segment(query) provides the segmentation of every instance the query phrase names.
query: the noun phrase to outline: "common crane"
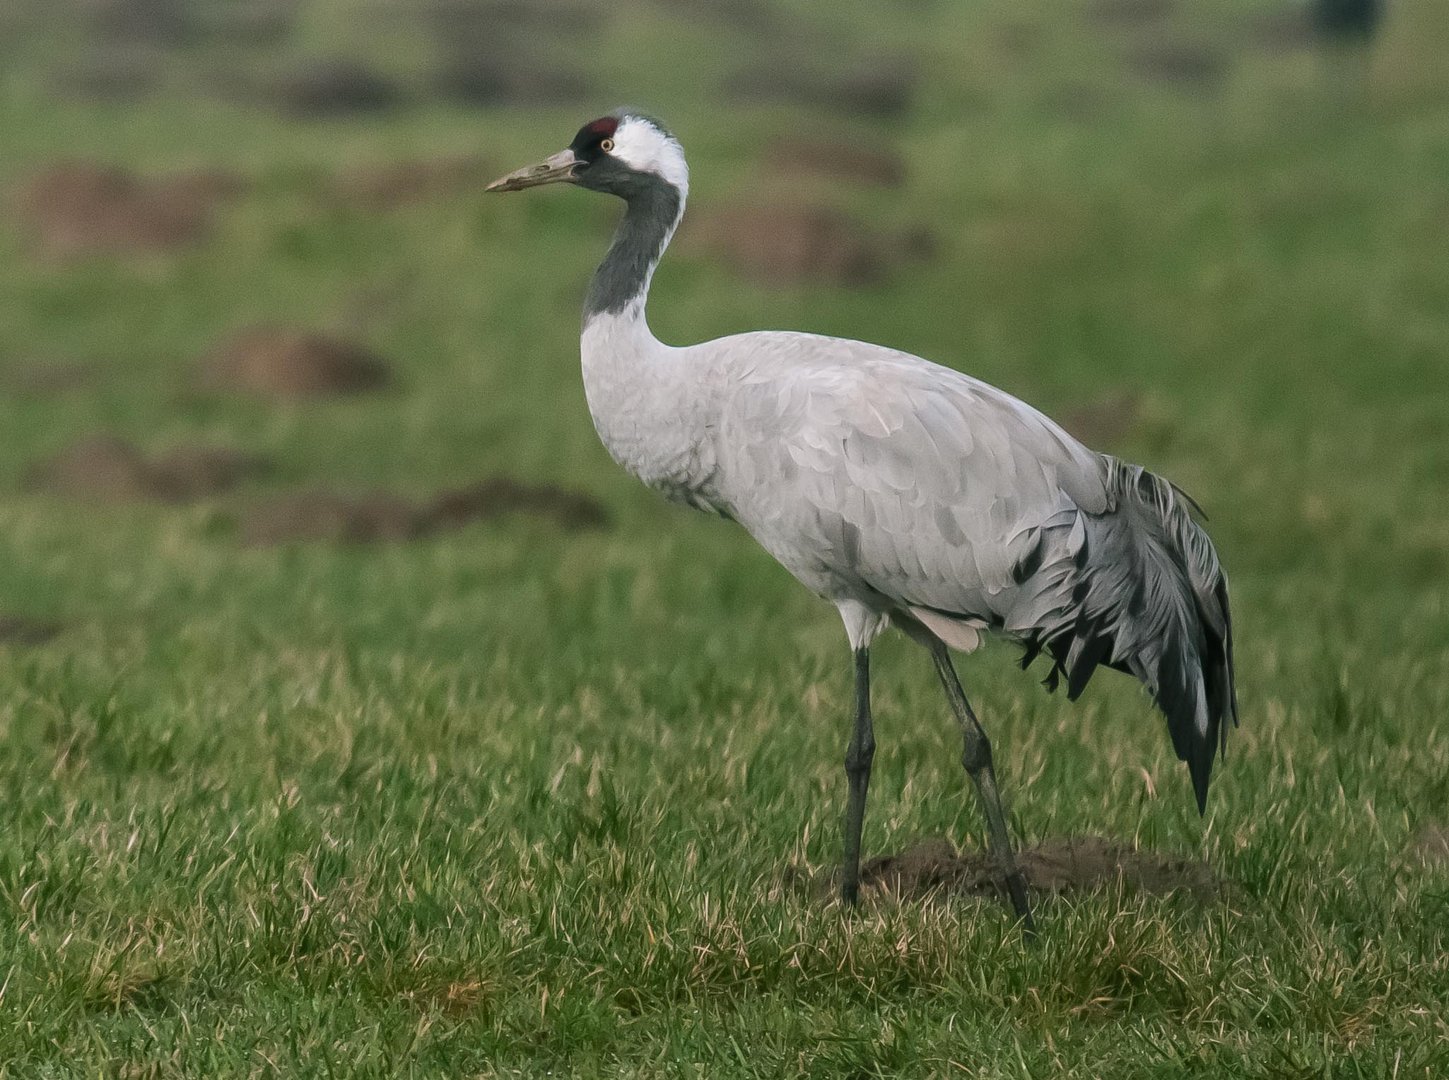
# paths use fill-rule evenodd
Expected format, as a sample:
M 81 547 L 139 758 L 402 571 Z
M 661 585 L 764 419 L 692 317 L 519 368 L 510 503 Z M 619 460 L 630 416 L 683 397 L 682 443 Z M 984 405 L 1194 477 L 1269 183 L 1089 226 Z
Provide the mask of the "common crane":
M 1139 678 L 1163 713 L 1178 757 L 1187 763 L 1200 812 L 1204 810 L 1213 758 L 1237 718 L 1227 583 L 1212 545 L 1177 488 L 1144 469 L 1089 450 L 1037 410 L 994 387 L 952 369 L 880 345 L 803 333 L 761 330 L 679 348 L 662 344 L 650 331 L 644 313 L 651 277 L 684 212 L 689 175 L 680 143 L 657 121 L 624 109 L 583 125 L 567 149 L 494 181 L 486 190 L 503 192 L 562 182 L 618 196 L 627 203 L 622 222 L 586 294 L 581 339 L 583 383 L 597 433 L 615 461 L 667 497 L 734 519 L 803 584 L 837 606 L 854 655 L 855 711 L 845 762 L 848 790 L 840 896 L 849 904 L 858 899 L 861 832 L 874 748 L 869 689 L 869 648 L 886 625 L 894 625 L 928 649 L 964 738 L 963 764 L 982 801 L 992 851 L 1024 928 L 1035 930 L 1024 881 L 1017 867 L 995 778 L 989 740 L 959 684 L 948 650 L 972 651 L 988 631 L 1024 644 L 1023 668 L 1044 653 L 1052 663 L 1045 683 L 1075 699 L 1102 664 Z

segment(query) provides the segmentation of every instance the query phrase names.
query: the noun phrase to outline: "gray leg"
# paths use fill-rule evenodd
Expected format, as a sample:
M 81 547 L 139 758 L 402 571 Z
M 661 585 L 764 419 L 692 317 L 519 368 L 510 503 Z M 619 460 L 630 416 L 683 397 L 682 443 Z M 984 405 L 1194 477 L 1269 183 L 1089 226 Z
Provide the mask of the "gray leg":
M 964 741 L 963 764 L 980 797 L 988 824 L 990 848 L 1005 879 L 1013 906 L 1028 935 L 1035 936 L 1036 930 L 1026 891 L 1025 882 L 1016 863 L 994 774 L 990 743 L 962 690 L 945 645 L 936 641 L 931 647 L 934 663 L 952 708 L 962 729 Z
M 858 899 L 861 837 L 867 792 L 875 747 L 870 708 L 869 663 L 868 649 L 862 648 L 854 652 L 855 692 L 854 730 L 846 752 L 845 765 L 848 787 L 848 802 L 844 827 L 844 861 L 842 871 L 841 897 L 844 902 L 853 905 Z

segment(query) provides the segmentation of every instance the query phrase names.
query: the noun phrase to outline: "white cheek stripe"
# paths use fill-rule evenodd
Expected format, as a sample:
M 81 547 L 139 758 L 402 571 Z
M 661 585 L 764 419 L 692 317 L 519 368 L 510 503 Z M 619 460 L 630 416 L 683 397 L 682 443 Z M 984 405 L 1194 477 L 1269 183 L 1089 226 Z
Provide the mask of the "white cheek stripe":
M 611 154 L 635 170 L 654 173 L 684 192 L 688 187 L 688 170 L 680 144 L 645 120 L 635 117 L 628 117 L 620 124 L 613 137 L 615 146 Z

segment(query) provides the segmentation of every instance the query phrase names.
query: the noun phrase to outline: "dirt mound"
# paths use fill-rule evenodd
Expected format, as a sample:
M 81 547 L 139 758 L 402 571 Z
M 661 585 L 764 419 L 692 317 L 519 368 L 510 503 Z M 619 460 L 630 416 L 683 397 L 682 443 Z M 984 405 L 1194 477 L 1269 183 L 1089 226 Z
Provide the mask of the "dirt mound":
M 1068 410 L 1060 416 L 1060 422 L 1067 431 L 1088 446 L 1095 449 L 1110 448 L 1120 444 L 1136 430 L 1142 417 L 1142 397 L 1134 391 L 1124 390 Z
M 220 344 L 200 361 L 200 381 L 204 388 L 238 391 L 270 399 L 306 399 L 359 393 L 383 389 L 392 383 L 390 368 L 382 358 L 357 343 L 310 331 L 273 327 L 253 327 Z
M 866 116 L 887 119 L 901 119 L 911 107 L 917 81 L 914 64 L 902 60 L 877 58 L 869 62 L 828 70 L 802 68 L 795 57 L 782 57 L 753 65 L 737 73 L 726 82 L 724 93 L 733 100 L 745 103 L 786 103 L 842 113 L 853 117 Z
M 875 235 L 862 223 L 839 211 L 822 207 L 748 206 L 723 207 L 695 219 L 683 236 L 682 249 L 722 261 L 744 276 L 772 285 L 808 282 L 863 286 L 879 283 L 898 265 L 929 255 L 935 243 L 930 232 L 923 230 L 892 237 Z
M 1431 866 L 1444 867 L 1449 866 L 1449 826 L 1442 823 L 1432 822 L 1422 827 L 1410 846 L 1410 853 L 1415 860 Z
M 261 95 L 279 111 L 290 117 L 302 119 L 323 118 L 379 112 L 395 107 L 404 100 L 403 90 L 391 80 L 360 61 L 336 57 L 315 60 L 298 66 L 284 73 L 261 90 Z
M 62 257 L 98 252 L 160 251 L 195 244 L 207 236 L 218 204 L 245 189 L 245 182 L 230 173 L 208 170 L 149 179 L 139 177 L 122 168 L 81 161 L 57 163 L 21 186 L 13 200 L 13 214 L 37 251 L 45 256 Z
M 0 647 L 11 645 L 24 647 L 44 644 L 59 634 L 62 628 L 59 623 L 23 616 L 0 614 Z
M 495 174 L 494 168 L 486 160 L 473 156 L 459 156 L 394 162 L 366 167 L 357 167 L 340 174 L 330 186 L 332 197 L 338 202 L 363 209 L 380 211 L 394 209 L 484 186 Z
M 573 530 L 604 527 L 610 519 L 603 505 L 590 495 L 549 485 L 528 485 L 505 476 L 496 476 L 465 487 L 441 491 L 424 510 L 430 529 L 441 530 L 458 528 L 472 522 L 511 513 L 520 513 L 552 519 L 564 529 Z
M 494 477 L 466 487 L 443 491 L 424 502 L 391 493 L 377 492 L 354 495 L 323 491 L 291 493 L 245 508 L 239 522 L 242 542 L 255 547 L 301 541 L 318 541 L 342 544 L 403 541 L 428 536 L 507 515 L 523 514 L 550 520 L 565 530 L 601 527 L 609 522 L 605 508 L 590 496 L 545 485 L 526 485 L 507 477 Z
M 32 466 L 25 479 L 26 489 L 109 503 L 144 501 L 186 503 L 224 493 L 247 479 L 267 471 L 266 460 L 228 448 L 201 446 L 177 446 L 149 459 L 135 445 L 118 438 L 101 435 L 81 440 L 51 458 Z
M 765 164 L 779 173 L 814 176 L 867 183 L 892 188 L 901 186 L 906 180 L 906 164 L 902 156 L 893 151 L 863 147 L 850 143 L 781 136 L 771 141 L 765 149 Z
M 322 541 L 347 544 L 414 539 L 425 532 L 417 505 L 402 497 L 384 493 L 344 495 L 326 491 L 315 490 L 282 495 L 247 507 L 241 514 L 240 531 L 243 543 L 253 546 L 266 546 L 297 541 Z
M 1184 890 L 1204 900 L 1218 894 L 1223 884 L 1205 863 L 1132 848 L 1102 837 L 1085 836 L 1051 839 L 1018 852 L 1019 865 L 1030 889 L 1055 894 L 1101 890 L 1114 887 L 1119 881 L 1136 890 L 1159 895 Z M 958 852 L 944 837 L 922 841 L 901 853 L 872 859 L 862 867 L 861 884 L 905 896 L 918 896 L 937 888 L 973 895 L 997 895 L 1005 892 L 993 858 L 986 852 Z

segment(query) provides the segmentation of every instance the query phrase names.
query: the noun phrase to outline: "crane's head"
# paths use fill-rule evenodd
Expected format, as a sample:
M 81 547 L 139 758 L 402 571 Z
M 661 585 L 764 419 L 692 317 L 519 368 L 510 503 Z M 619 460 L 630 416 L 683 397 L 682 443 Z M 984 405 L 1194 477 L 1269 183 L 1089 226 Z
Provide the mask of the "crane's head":
M 657 121 L 630 111 L 620 110 L 583 125 L 567 148 L 538 163 L 509 173 L 487 186 L 487 191 L 506 192 L 563 181 L 629 199 L 641 191 L 664 184 L 676 189 L 682 200 L 688 185 L 688 171 L 680 143 Z

